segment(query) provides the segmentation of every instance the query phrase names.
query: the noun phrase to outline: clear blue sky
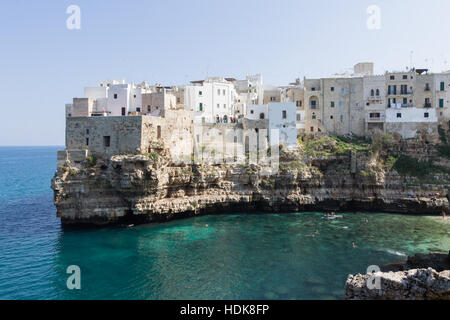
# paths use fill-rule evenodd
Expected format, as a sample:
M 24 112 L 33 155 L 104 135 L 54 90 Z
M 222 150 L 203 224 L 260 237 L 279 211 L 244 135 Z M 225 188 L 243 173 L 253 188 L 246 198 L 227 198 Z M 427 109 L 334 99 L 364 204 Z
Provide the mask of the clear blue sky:
M 1 95 L 0 145 L 64 145 L 64 104 L 83 95 L 83 88 L 108 78 L 124 78 L 130 82 L 147 81 L 152 84 L 158 82 L 169 85 L 186 83 L 190 80 L 203 78 L 207 75 L 228 76 L 241 78 L 248 74 L 261 73 L 265 83 L 280 85 L 286 84 L 295 78 L 328 76 L 336 72 L 344 72 L 360 61 L 374 61 L 377 74 L 389 69 L 403 69 L 410 64 L 410 52 L 414 51 L 413 60 L 416 67 L 432 67 L 435 72 L 450 69 L 450 43 L 448 39 L 450 28 L 450 0 L 343 0 L 293 1 L 199 0 L 170 1 L 165 0 L 129 1 L 84 0 L 32 1 L 5 0 L 0 3 L 0 91 Z M 66 9 L 71 3 L 81 7 L 81 30 L 68 30 Z M 366 25 L 368 5 L 377 4 L 381 10 L 381 30 L 369 30 Z

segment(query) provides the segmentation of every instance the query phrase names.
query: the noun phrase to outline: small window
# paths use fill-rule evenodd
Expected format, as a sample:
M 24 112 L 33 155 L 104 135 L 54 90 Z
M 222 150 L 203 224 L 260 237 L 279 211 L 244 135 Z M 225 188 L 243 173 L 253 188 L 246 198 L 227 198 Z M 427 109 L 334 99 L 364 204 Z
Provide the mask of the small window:
M 199 91 L 199 95 L 202 96 L 202 91 Z
M 314 112 L 312 115 L 312 119 L 315 120 L 316 119 L 316 115 Z
M 439 108 L 444 108 L 444 99 L 439 99 Z
M 332 87 L 329 89 L 333 92 L 334 91 L 334 87 Z
M 135 93 L 134 98 L 136 98 L 136 94 Z
M 136 110 L 137 112 L 141 112 L 141 108 L 139 107 L 137 107 Z
M 89 135 L 89 129 L 86 129 L 86 135 Z
M 89 138 L 86 138 L 86 146 L 89 146 Z
M 161 126 L 157 126 L 157 139 L 160 139 L 161 137 Z
M 203 111 L 203 104 L 201 103 L 199 103 L 199 111 Z
M 380 93 L 379 89 L 376 89 L 376 96 L 379 96 L 380 94 Z
M 343 123 L 344 121 L 344 116 L 342 115 L 340 115 L 340 122 Z
M 223 106 L 226 110 L 227 105 L 225 104 Z
M 226 91 L 227 90 L 223 89 L 222 94 L 225 95 Z
M 429 114 L 427 111 L 425 114 L 424 112 L 424 117 L 427 118 L 429 118 Z
M 341 94 L 344 95 L 345 95 L 345 88 L 342 88 L 341 90 Z
M 110 136 L 103 136 L 103 143 L 104 147 L 110 147 Z
M 395 76 L 391 75 L 390 78 L 390 80 L 395 80 Z
M 330 106 L 332 108 L 336 107 L 335 106 L 335 102 L 333 101 L 331 101 Z
M 220 89 L 217 89 L 217 95 L 220 95 Z
M 310 127 L 310 131 L 313 132 L 314 132 L 314 127 Z
M 150 112 L 151 112 L 151 107 L 149 104 L 147 107 L 147 111 Z
M 287 118 L 287 114 L 286 110 L 283 110 L 282 113 L 282 119 L 286 119 Z
M 372 98 L 375 94 L 375 92 L 372 88 L 371 93 Z
M 121 110 L 121 115 L 124 116 L 126 115 L 126 108 L 122 107 Z
M 270 97 L 270 101 L 272 101 L 272 102 L 276 100 L 276 97 Z
M 297 114 L 296 116 L 296 120 L 299 121 L 301 121 L 301 114 Z
M 118 97 L 118 95 L 116 94 L 114 94 L 114 99 L 117 99 Z
M 331 114 L 330 119 L 334 119 L 334 116 L 332 115 Z
M 316 91 L 316 89 L 317 88 L 313 87 L 312 86 L 311 91 Z
M 262 120 L 266 118 L 265 117 L 264 113 L 260 113 L 260 116 L 258 117 Z
M 403 75 L 403 79 L 406 80 L 408 79 L 408 76 L 407 75 Z
M 254 114 L 254 110 L 251 110 L 250 113 L 253 114 Z
M 301 107 L 302 105 L 301 101 L 296 101 L 296 105 L 297 107 Z
M 398 113 L 396 114 L 397 118 L 401 118 L 402 116 L 402 114 L 400 113 Z
M 440 82 L 440 91 L 445 91 L 445 83 L 444 82 Z

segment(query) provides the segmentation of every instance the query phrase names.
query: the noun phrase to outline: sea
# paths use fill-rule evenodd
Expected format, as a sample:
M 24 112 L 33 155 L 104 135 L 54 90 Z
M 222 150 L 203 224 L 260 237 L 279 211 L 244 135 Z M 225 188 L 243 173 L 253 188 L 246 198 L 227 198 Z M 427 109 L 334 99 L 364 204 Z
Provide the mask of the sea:
M 128 227 L 118 227 L 84 230 L 65 230 L 56 215 L 50 183 L 56 168 L 56 152 L 64 147 L 0 147 L 0 299 L 201 299 L 307 299 L 338 300 L 344 298 L 345 284 L 348 274 L 365 273 L 369 267 L 401 260 L 414 253 L 445 252 L 450 251 L 450 224 L 437 217 L 426 216 L 355 212 L 343 213 L 343 219 L 326 220 L 323 212 L 247 213 L 230 212 L 226 214 L 202 216 L 169 222 Z

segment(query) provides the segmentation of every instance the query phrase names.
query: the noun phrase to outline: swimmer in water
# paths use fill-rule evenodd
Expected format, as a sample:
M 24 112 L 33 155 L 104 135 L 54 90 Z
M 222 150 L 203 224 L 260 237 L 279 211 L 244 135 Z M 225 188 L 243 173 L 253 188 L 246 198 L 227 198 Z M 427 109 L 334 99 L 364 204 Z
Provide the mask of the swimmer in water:
M 352 248 L 356 248 L 356 246 L 354 242 L 352 242 Z

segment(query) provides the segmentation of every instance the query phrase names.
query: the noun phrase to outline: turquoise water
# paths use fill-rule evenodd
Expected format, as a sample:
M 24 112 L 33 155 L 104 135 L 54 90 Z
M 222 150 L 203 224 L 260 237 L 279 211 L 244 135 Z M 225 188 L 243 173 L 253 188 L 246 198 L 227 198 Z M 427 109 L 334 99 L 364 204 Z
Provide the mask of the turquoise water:
M 388 214 L 347 213 L 342 220 L 329 221 L 322 219 L 322 213 L 253 214 L 236 214 L 199 217 L 160 224 L 144 225 L 131 228 L 116 228 L 82 231 L 62 230 L 53 205 L 50 183 L 56 164 L 56 148 L 0 148 L 0 299 L 343 299 L 345 281 L 349 273 L 364 272 L 369 265 L 382 264 L 402 259 L 415 252 L 450 251 L 450 226 L 430 217 Z M 70 265 L 78 265 L 81 269 L 81 290 L 68 290 L 66 268 Z

